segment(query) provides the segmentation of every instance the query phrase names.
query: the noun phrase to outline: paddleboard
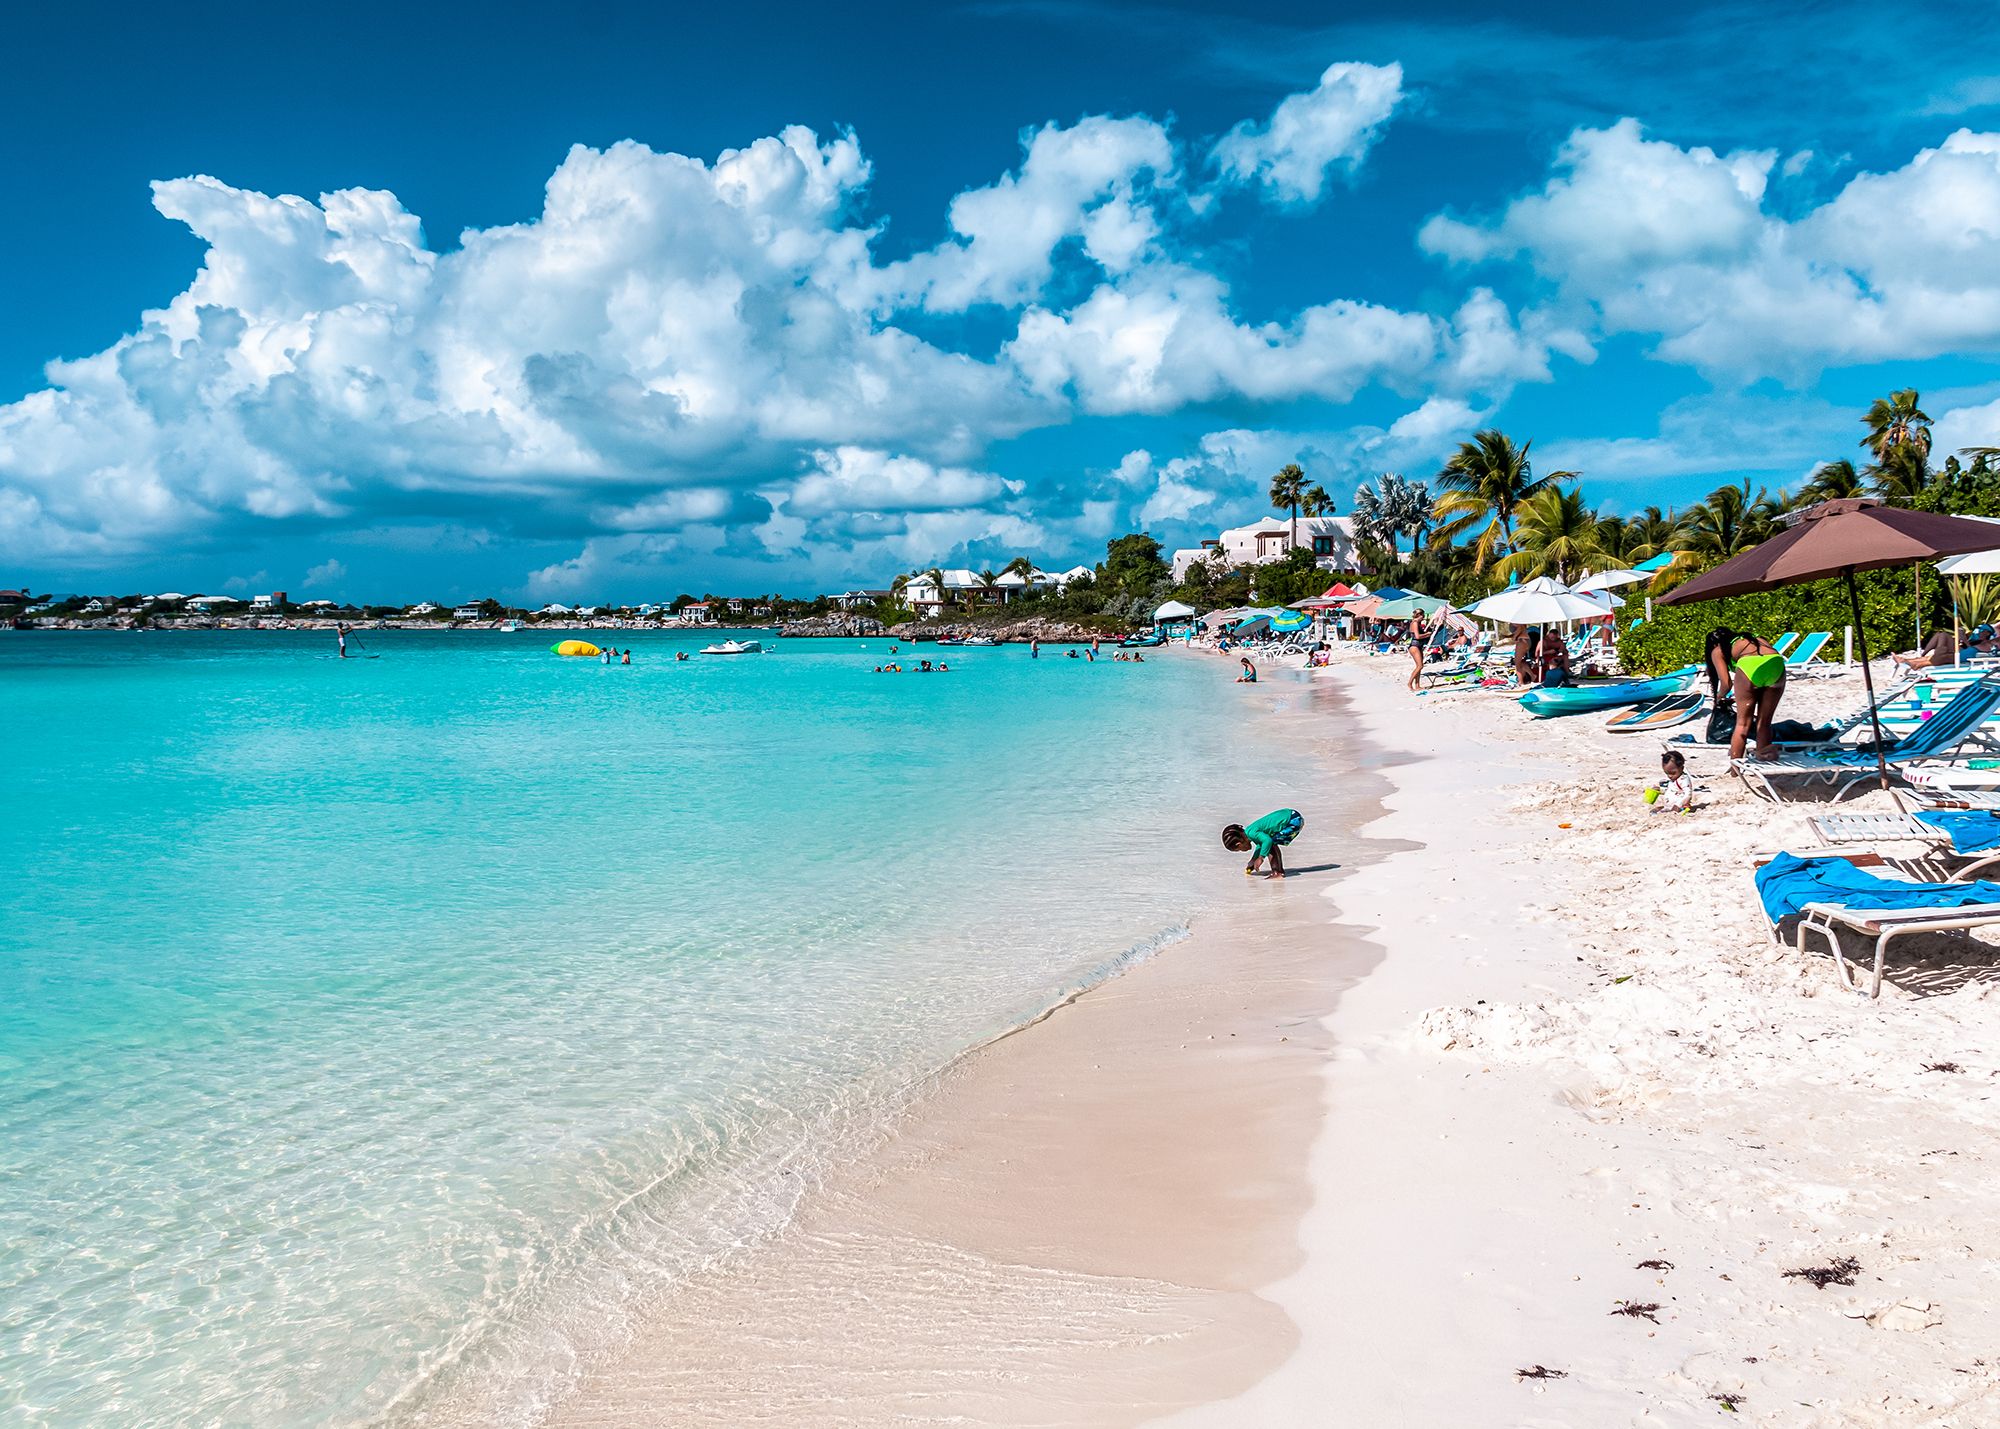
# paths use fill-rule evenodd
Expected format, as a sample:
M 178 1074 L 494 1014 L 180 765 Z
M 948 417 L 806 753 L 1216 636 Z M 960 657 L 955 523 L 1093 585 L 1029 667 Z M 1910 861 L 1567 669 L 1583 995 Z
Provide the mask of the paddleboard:
M 1612 732 L 1633 732 L 1670 728 L 1694 719 L 1704 712 L 1707 699 L 1705 692 L 1696 690 L 1682 692 L 1615 716 L 1607 722 L 1606 729 Z

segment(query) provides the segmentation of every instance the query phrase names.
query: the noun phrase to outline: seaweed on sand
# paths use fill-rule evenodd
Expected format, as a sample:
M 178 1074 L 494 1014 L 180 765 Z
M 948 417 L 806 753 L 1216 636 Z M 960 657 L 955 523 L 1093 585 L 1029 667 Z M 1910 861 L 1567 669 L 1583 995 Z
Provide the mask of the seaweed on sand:
M 1658 1325 L 1657 1312 L 1663 1307 L 1657 1303 L 1645 1303 L 1627 1300 L 1618 1303 L 1609 1314 L 1636 1318 L 1643 1318 Z
M 1568 1377 L 1568 1372 L 1557 1369 L 1552 1369 L 1539 1364 L 1515 1371 L 1517 1380 L 1532 1380 L 1541 1381 L 1561 1379 Z
M 1799 1268 L 1783 1272 L 1783 1278 L 1806 1280 L 1817 1289 L 1825 1289 L 1830 1285 L 1851 1286 L 1855 1284 L 1855 1278 L 1861 1269 L 1860 1263 L 1852 1257 L 1840 1257 L 1828 1265 Z

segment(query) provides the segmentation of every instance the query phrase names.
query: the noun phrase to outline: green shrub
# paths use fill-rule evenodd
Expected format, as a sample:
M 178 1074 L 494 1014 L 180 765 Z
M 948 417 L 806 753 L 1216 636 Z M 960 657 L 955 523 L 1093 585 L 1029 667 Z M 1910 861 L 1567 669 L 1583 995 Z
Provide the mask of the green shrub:
M 1672 606 L 1654 603 L 1654 618 L 1642 621 L 1645 600 L 1635 587 L 1624 591 L 1628 603 L 1618 614 L 1618 650 L 1622 665 L 1633 673 L 1658 674 L 1701 662 L 1707 632 L 1719 626 L 1773 640 L 1785 631 L 1827 631 L 1833 635 L 1821 658 L 1840 659 L 1843 629 L 1853 621 L 1846 584 L 1837 578 L 1714 601 Z M 1917 603 L 1914 574 L 1908 567 L 1860 574 L 1857 584 L 1870 654 L 1876 657 L 1915 646 Z M 1948 593 L 1932 569 L 1923 578 L 1924 631 L 1950 624 L 1951 614 Z

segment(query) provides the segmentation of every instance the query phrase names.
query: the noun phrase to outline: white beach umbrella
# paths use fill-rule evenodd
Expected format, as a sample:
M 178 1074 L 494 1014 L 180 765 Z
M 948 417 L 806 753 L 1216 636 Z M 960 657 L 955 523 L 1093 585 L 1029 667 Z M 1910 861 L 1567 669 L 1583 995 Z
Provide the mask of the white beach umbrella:
M 1588 596 L 1576 594 L 1556 579 L 1544 576 L 1495 594 L 1467 608 L 1468 614 L 1509 624 L 1531 624 L 1596 619 L 1608 613 L 1607 608 Z
M 1647 575 L 1639 571 L 1627 569 L 1614 569 L 1587 575 L 1572 587 L 1575 592 L 1580 593 L 1612 589 L 1649 580 Z
M 1937 568 L 1940 574 L 1950 576 L 1963 576 L 2000 573 L 2000 549 L 1947 557 L 1937 562 Z

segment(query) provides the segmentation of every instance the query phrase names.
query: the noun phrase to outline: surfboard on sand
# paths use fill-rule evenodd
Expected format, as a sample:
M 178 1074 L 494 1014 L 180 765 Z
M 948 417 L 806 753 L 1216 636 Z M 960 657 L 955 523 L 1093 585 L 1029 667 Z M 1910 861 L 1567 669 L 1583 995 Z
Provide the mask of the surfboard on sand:
M 1697 689 L 1675 693 L 1645 705 L 1621 712 L 1608 721 L 1606 727 L 1611 732 L 1630 732 L 1665 729 L 1690 721 L 1704 712 L 1707 699 L 1706 693 Z

